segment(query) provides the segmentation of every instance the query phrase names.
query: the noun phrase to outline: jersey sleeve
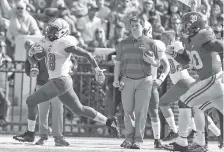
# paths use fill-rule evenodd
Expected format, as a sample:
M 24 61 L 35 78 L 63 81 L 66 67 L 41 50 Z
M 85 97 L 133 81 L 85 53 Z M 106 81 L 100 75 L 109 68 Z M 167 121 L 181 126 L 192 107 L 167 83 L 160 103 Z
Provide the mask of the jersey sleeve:
M 194 43 L 197 43 L 201 46 L 207 42 L 212 40 L 216 38 L 215 37 L 214 33 L 210 30 L 204 29 L 206 30 L 204 30 L 200 32 L 200 36 L 199 36 L 197 41 Z
M 65 48 L 67 48 L 73 46 L 77 46 L 79 42 L 78 41 L 75 37 L 71 36 L 67 36 L 66 38 L 62 39 L 61 43 L 59 44 L 61 45 Z

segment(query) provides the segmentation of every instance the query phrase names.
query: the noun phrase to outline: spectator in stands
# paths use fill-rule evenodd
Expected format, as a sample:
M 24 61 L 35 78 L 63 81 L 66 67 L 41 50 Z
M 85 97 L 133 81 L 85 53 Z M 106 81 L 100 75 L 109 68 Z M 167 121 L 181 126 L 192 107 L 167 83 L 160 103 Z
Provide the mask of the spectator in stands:
M 92 40 L 89 44 L 89 47 L 98 48 L 107 48 L 107 45 L 105 32 L 103 28 L 97 28 L 95 32 L 93 42 Z
M 8 95 L 9 91 L 8 86 L 9 84 L 7 79 L 8 77 L 8 73 L 5 73 L 1 72 L 0 75 L 0 126 L 5 126 L 7 124 L 9 117 L 9 109 L 11 105 L 11 103 L 8 98 Z M 6 43 L 2 40 L 0 40 L 0 68 L 7 68 L 7 62 L 11 62 L 12 60 L 5 54 L 6 52 Z
M 106 6 L 105 5 L 105 0 L 96 0 L 96 3 L 99 9 L 97 16 L 98 17 L 104 22 L 108 20 L 109 12 L 110 14 L 110 9 Z
M 219 5 L 215 4 L 214 4 L 211 9 L 210 21 L 210 25 L 214 25 L 218 23 L 217 17 L 218 19 L 218 17 L 221 13 L 221 9 Z
M 171 28 L 171 23 L 172 25 L 171 21 L 172 22 L 171 20 L 174 18 L 179 18 L 180 20 L 181 16 L 181 13 L 180 12 L 178 3 L 172 3 L 170 6 L 166 15 L 166 19 L 164 20 L 166 20 L 164 24 L 164 28 L 167 29 L 167 28 Z
M 121 41 L 122 40 L 125 38 L 125 27 L 124 23 L 120 22 L 119 22 L 115 25 L 114 32 L 114 37 L 110 39 L 110 41 L 108 43 L 108 47 L 113 48 L 119 47 L 118 46 L 118 45 Z
M 176 36 L 176 40 L 179 40 L 181 35 L 180 31 L 181 33 L 181 19 L 177 17 L 172 17 L 170 23 L 170 28 L 166 29 L 170 31 L 171 30 L 173 30 L 174 31 Z
M 41 34 L 38 26 L 36 21 L 26 10 L 26 4 L 24 1 L 20 0 L 15 3 L 15 8 L 13 8 L 13 14 L 11 19 L 10 20 L 10 24 L 6 35 L 8 40 L 10 41 L 12 52 L 8 53 L 8 54 L 11 58 L 15 58 L 13 57 L 14 53 L 15 41 L 17 36 L 22 35 L 39 35 Z
M 98 27 L 102 27 L 101 19 L 96 16 L 99 9 L 98 7 L 93 5 L 89 10 L 88 15 L 80 18 L 80 19 L 77 20 L 77 29 L 81 34 L 84 41 L 87 45 L 92 41 L 94 40 L 94 36 L 95 32 Z
M 152 25 L 152 29 L 153 29 L 152 35 L 154 39 L 160 39 L 161 34 L 165 31 L 165 29 L 161 24 L 159 21 L 159 19 L 155 18 L 153 24 L 150 25 Z
M 121 0 L 117 2 L 117 8 L 112 12 L 111 13 L 109 16 L 110 30 L 110 38 L 114 36 L 114 28 L 116 23 L 119 22 L 123 22 L 125 26 L 125 28 L 128 34 L 130 31 L 130 24 L 129 22 L 132 16 L 137 16 L 138 12 L 138 11 L 133 9 L 132 7 L 131 9 L 131 5 L 130 1 L 125 0 Z
M 141 14 L 143 18 L 147 21 L 148 21 L 152 24 L 155 24 L 156 21 L 156 24 L 161 24 L 161 19 L 159 13 L 156 11 L 153 0 L 144 0 L 143 5 L 143 10 L 142 14 Z
M 212 25 L 214 26 L 212 27 L 217 39 L 223 39 L 223 29 L 222 25 L 218 24 L 214 24 L 216 25 Z

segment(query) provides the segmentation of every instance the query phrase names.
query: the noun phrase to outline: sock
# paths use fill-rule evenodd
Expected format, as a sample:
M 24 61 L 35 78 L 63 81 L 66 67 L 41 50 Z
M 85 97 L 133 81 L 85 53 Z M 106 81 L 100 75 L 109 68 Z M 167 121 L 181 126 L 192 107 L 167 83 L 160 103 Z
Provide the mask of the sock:
M 192 117 L 191 120 L 191 125 L 190 125 L 192 130 L 196 131 L 196 127 L 194 117 Z
M 195 144 L 196 143 L 201 146 L 203 146 L 201 147 L 205 146 L 205 133 L 200 131 L 197 131 L 195 138 L 194 142 L 195 140 Z
M 97 112 L 97 113 L 94 119 L 93 120 L 101 123 L 105 125 L 107 121 L 108 118 L 101 114 L 102 113 Z
M 204 134 L 205 126 L 205 119 L 204 112 L 198 109 L 194 109 L 195 114 L 194 115 L 195 122 L 196 126 L 196 130 L 197 132 L 195 138 L 194 142 L 195 140 L 195 144 L 196 143 L 201 146 L 204 146 L 205 144 L 205 132 Z
M 176 133 L 178 132 L 177 127 L 175 123 L 175 121 L 174 116 L 170 116 L 172 117 L 165 118 L 171 130 Z
M 34 120 L 29 120 L 28 118 L 28 131 L 32 132 L 36 131 L 35 130 L 36 121 Z
M 191 109 L 187 108 L 179 108 L 179 116 L 178 120 L 179 128 L 179 135 L 181 135 L 177 138 L 176 143 L 182 146 L 188 146 L 187 135 L 188 137 L 188 126 L 190 122 L 191 114 Z
M 221 132 L 219 128 L 217 128 L 217 127 L 209 116 L 207 116 L 208 121 L 209 123 L 208 128 L 211 132 L 212 130 L 212 134 L 213 132 L 217 137 L 221 135 Z
M 153 131 L 154 139 L 160 139 L 160 127 L 161 129 L 160 125 L 160 121 L 159 120 L 156 122 L 151 121 L 151 123 Z

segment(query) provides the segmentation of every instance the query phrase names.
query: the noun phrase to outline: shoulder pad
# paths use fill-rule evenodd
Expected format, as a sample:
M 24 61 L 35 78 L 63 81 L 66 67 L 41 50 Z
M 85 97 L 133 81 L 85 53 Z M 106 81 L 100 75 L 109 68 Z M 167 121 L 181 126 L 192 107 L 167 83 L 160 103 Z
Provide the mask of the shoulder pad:
M 72 46 L 76 46 L 78 44 L 78 40 L 73 36 L 68 35 L 68 36 L 63 37 L 59 39 L 59 43 L 63 45 L 64 45 L 65 48 Z

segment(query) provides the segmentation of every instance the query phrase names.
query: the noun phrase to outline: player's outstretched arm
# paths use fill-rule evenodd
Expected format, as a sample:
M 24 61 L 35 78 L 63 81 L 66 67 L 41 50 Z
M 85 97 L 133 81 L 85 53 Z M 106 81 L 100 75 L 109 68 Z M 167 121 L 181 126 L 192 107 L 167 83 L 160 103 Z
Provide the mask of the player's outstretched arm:
M 34 44 L 34 42 L 27 40 L 24 45 L 25 48 L 27 52 L 31 49 Z M 28 55 L 27 54 L 27 58 L 30 64 L 33 65 L 38 63 L 38 62 L 35 58 Z
M 202 45 L 203 48 L 208 51 L 214 51 L 219 53 L 223 53 L 223 41 L 222 40 L 214 39 L 212 40 L 207 42 Z
M 93 66 L 94 66 L 96 74 L 95 72 L 95 76 L 96 80 L 97 81 L 102 84 L 105 80 L 105 75 L 102 73 L 106 70 L 105 69 L 101 70 L 98 65 L 92 54 L 88 52 L 80 47 L 76 46 L 69 46 L 71 47 L 67 47 L 65 50 L 66 52 L 74 54 L 74 55 L 86 57 Z
M 84 49 L 80 47 L 76 46 L 71 46 L 67 48 L 65 48 L 65 52 L 71 53 L 75 55 L 80 56 L 86 57 L 89 61 L 94 67 L 95 68 L 99 67 L 98 66 L 98 65 L 95 59 L 94 60 L 94 56 L 90 53 Z

